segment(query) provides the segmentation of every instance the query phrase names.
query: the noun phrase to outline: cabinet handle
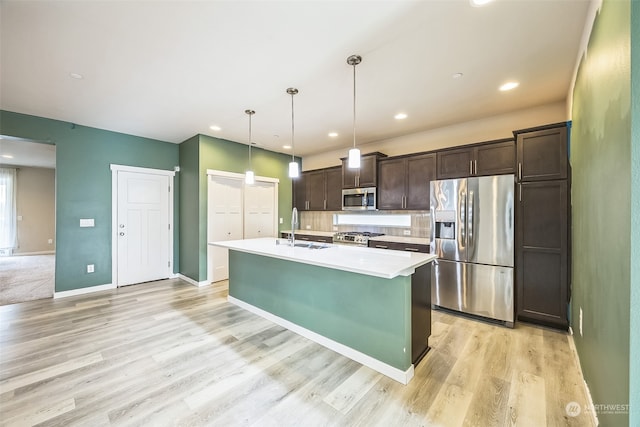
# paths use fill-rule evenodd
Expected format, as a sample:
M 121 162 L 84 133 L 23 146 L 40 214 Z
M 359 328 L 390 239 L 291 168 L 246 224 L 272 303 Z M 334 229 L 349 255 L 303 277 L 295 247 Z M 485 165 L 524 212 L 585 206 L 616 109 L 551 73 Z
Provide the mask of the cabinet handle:
M 388 249 L 388 246 L 382 245 L 380 245 L 376 244 L 375 247 L 378 248 L 384 249 Z
M 323 209 L 326 210 L 327 208 L 327 201 L 325 198 L 323 205 Z
M 477 160 L 474 160 L 474 165 L 475 173 L 477 176 L 478 171 L 477 173 Z
M 523 184 L 519 183 L 519 202 L 523 201 L 522 200 L 522 185 Z
M 473 175 L 473 162 L 474 161 L 470 160 L 470 170 L 469 174 L 472 175 Z
M 520 161 L 518 164 L 518 180 L 520 181 L 522 178 L 522 166 Z
M 419 252 L 419 249 L 418 248 L 406 247 L 404 249 L 405 251 L 418 252 Z

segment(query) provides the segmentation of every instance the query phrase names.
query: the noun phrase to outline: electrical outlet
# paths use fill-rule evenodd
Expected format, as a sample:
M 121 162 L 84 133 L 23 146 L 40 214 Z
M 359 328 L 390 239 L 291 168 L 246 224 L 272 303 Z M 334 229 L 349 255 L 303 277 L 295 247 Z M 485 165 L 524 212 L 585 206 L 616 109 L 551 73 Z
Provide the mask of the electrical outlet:
M 87 273 L 94 273 L 95 269 L 94 264 L 88 264 L 86 268 L 87 269 Z
M 579 333 L 582 338 L 583 335 L 583 311 L 581 306 L 579 309 Z
M 411 230 L 403 230 L 403 235 L 406 236 L 410 236 L 411 234 Z
M 53 239 L 48 239 L 48 244 L 52 244 L 53 243 Z
M 306 225 L 306 229 L 309 230 L 311 229 L 311 225 Z
M 279 224 L 283 224 L 283 218 L 281 218 L 283 217 L 279 218 Z

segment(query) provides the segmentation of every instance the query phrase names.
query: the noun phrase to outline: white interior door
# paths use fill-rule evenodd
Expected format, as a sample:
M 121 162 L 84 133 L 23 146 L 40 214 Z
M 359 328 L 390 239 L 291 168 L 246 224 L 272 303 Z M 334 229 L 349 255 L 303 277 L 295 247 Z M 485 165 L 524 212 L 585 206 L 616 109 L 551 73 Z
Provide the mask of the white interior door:
M 275 191 L 275 184 L 272 182 L 264 182 L 258 181 L 251 185 L 245 186 L 244 235 L 245 239 L 264 237 L 275 237 L 276 232 L 275 227 L 275 216 L 276 208 L 275 204 L 276 198 Z
M 121 286 L 166 278 L 170 277 L 170 245 L 171 233 L 169 208 L 170 204 L 170 177 L 166 175 L 151 174 L 134 172 L 117 171 L 117 246 L 117 284 Z
M 243 238 L 243 220 L 242 216 L 243 206 L 243 181 L 239 179 L 216 176 L 209 176 L 208 185 L 208 201 L 207 242 L 215 241 L 238 240 Z M 214 282 L 229 279 L 228 262 L 228 249 L 211 246 L 207 246 L 208 258 L 208 281 Z

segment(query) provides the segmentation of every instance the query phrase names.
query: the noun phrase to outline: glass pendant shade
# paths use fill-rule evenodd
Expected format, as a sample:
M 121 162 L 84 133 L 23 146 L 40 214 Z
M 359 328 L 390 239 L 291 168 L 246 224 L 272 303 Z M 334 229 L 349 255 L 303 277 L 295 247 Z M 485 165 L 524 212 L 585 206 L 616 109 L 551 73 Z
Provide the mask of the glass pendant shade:
M 249 185 L 251 185 L 255 183 L 255 176 L 253 171 L 250 170 L 245 172 L 245 183 Z
M 351 168 L 360 168 L 360 164 L 361 156 L 360 150 L 357 148 L 353 148 L 349 150 L 348 157 L 348 167 Z
M 291 178 L 297 178 L 299 175 L 299 166 L 297 162 L 293 161 L 289 163 L 289 172 L 288 176 Z

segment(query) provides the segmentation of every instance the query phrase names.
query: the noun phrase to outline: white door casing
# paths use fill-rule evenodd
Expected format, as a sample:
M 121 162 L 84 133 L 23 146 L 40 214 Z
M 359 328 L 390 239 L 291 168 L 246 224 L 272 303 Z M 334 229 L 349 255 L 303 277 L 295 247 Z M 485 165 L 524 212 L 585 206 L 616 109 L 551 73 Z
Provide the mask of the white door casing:
M 113 211 L 112 230 L 113 236 L 112 245 L 113 281 L 115 285 L 121 286 L 172 277 L 173 241 L 173 171 L 169 171 L 112 165 L 112 191 Z

